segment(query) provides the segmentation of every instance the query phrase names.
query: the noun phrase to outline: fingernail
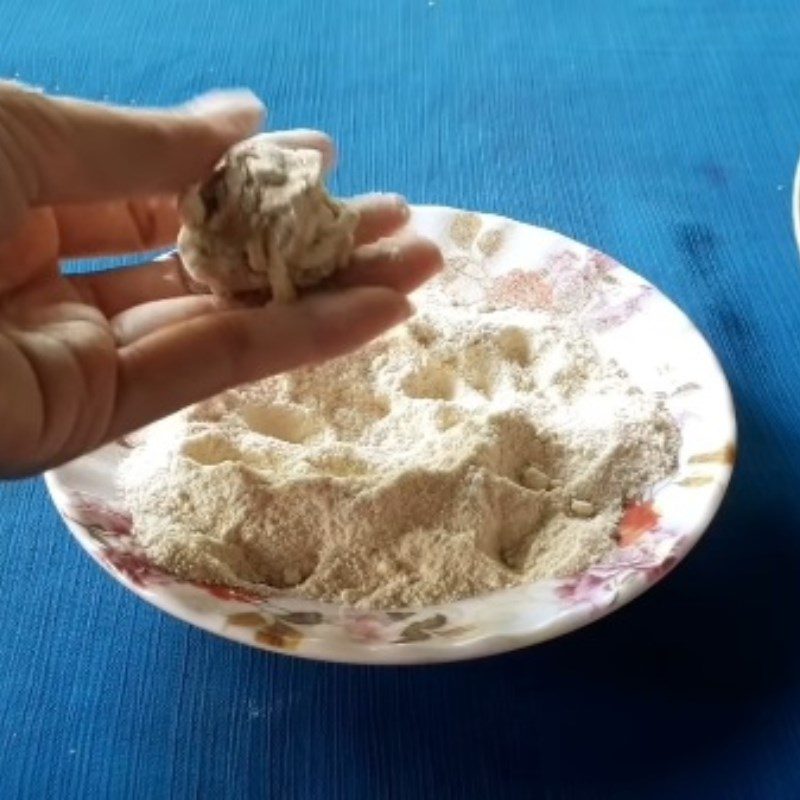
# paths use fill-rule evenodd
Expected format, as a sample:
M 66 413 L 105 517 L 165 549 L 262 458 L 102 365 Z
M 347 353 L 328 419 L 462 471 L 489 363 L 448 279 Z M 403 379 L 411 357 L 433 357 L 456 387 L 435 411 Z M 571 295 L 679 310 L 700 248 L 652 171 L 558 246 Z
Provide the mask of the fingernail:
M 406 200 L 403 196 L 399 195 L 393 195 L 393 200 L 403 218 L 407 220 L 410 216 L 411 211 L 409 206 Z
M 214 91 L 198 96 L 187 104 L 186 109 L 191 113 L 210 119 L 226 123 L 244 134 L 252 132 L 260 126 L 264 117 L 266 110 L 264 105 L 258 97 L 249 90 L 241 89 L 235 90 Z
M 396 262 L 401 260 L 403 256 L 403 250 L 394 238 L 363 245 L 359 248 L 359 261 L 366 263 L 377 261 L 387 261 Z
M 368 245 L 363 248 L 367 251 L 367 256 L 377 260 L 387 260 L 393 262 L 397 262 L 401 260 L 403 254 L 400 246 L 393 240 L 375 242 L 372 246 L 372 252 L 369 252 L 370 246 Z
M 385 192 L 373 192 L 362 196 L 362 199 L 375 201 L 384 207 L 389 206 L 393 206 L 405 220 L 410 216 L 411 211 L 407 201 L 404 196 L 395 193 Z
M 406 297 L 405 300 L 405 304 L 402 311 L 403 315 L 402 319 L 406 320 L 415 315 L 417 311 L 415 304 L 413 303 Z

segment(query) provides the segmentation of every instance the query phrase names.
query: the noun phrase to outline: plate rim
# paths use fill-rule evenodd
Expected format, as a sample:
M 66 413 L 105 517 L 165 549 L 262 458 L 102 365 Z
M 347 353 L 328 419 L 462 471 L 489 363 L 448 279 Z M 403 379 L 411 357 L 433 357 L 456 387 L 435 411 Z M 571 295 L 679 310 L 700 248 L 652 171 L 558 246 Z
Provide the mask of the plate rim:
M 798 250 L 798 255 L 800 255 L 800 157 L 798 157 L 794 177 L 792 195 L 792 216 L 795 239 Z

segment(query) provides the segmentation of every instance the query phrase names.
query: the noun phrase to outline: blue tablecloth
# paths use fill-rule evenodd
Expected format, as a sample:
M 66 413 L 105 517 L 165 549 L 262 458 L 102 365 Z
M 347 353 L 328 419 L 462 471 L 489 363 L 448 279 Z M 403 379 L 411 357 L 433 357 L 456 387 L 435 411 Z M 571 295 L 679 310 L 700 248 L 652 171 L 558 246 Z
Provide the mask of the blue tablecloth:
M 728 502 L 701 545 L 668 581 L 608 620 L 554 643 L 486 661 L 434 668 L 370 669 L 306 663 L 230 644 L 159 614 L 111 581 L 70 541 L 38 480 L 0 487 L 0 798 L 246 798 L 378 800 L 385 798 L 799 798 L 800 784 L 800 263 L 791 232 L 790 189 L 800 146 L 800 6 L 796 0 L 632 0 L 623 3 L 594 0 L 447 0 L 284 2 L 4 0 L 0 9 L 0 72 L 59 91 L 136 105 L 171 103 L 207 87 L 250 85 L 273 106 L 272 126 L 320 126 L 341 142 L 340 193 L 382 188 L 404 191 L 413 201 L 480 208 L 551 227 L 607 251 L 658 284 L 694 318 L 720 355 L 736 395 L 741 427 L 741 459 Z

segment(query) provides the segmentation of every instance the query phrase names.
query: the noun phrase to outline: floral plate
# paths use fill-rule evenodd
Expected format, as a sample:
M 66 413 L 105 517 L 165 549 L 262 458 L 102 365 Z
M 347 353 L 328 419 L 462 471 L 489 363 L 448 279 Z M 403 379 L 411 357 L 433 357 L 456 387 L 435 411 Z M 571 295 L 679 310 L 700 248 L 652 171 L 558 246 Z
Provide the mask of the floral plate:
M 368 612 L 275 594 L 267 600 L 227 588 L 177 580 L 150 564 L 134 544 L 129 518 L 114 487 L 117 468 L 131 442 L 114 443 L 48 474 L 46 482 L 59 512 L 82 547 L 115 578 L 145 600 L 180 619 L 230 639 L 264 649 L 331 661 L 380 664 L 437 662 L 474 658 L 542 642 L 582 626 L 629 602 L 667 573 L 695 544 L 715 514 L 730 479 L 735 450 L 735 417 L 727 382 L 710 348 L 683 313 L 646 281 L 602 254 L 553 232 L 490 215 L 421 206 L 414 210 L 412 225 L 441 245 L 447 259 L 444 273 L 426 290 L 464 306 L 517 307 L 576 317 L 606 357 L 613 357 L 643 389 L 661 394 L 680 428 L 682 439 L 678 471 L 669 480 L 649 488 L 644 497 L 626 509 L 618 533 L 618 546 L 606 559 L 583 572 L 562 579 L 542 581 L 444 605 L 413 610 Z

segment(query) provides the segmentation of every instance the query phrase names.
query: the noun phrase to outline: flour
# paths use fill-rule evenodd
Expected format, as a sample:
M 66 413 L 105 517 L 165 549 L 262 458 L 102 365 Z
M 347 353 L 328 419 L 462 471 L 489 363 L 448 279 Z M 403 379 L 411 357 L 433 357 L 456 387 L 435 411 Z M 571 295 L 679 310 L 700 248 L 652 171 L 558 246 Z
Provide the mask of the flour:
M 139 542 L 153 561 L 181 577 L 268 592 L 280 589 L 302 596 L 366 607 L 412 607 L 461 598 L 538 579 L 569 575 L 594 563 L 615 546 L 614 537 L 625 503 L 675 469 L 680 435 L 661 401 L 638 390 L 623 371 L 602 359 L 591 341 L 576 328 L 515 310 L 478 313 L 449 306 L 424 311 L 406 325 L 346 358 L 230 391 L 156 425 L 123 466 L 123 484 Z

